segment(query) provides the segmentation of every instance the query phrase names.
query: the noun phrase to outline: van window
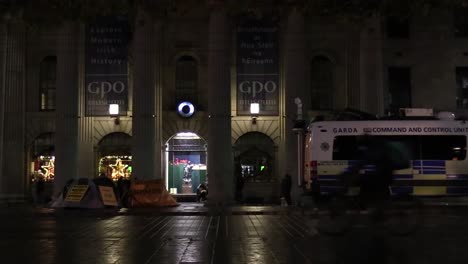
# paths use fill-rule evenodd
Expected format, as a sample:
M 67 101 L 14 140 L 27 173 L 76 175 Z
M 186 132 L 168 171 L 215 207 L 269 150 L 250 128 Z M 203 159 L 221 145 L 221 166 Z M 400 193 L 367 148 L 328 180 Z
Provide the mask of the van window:
M 375 136 L 377 137 L 381 137 L 391 142 L 397 142 L 405 147 L 408 152 L 408 156 L 413 160 L 464 160 L 466 157 L 466 136 L 460 135 L 410 135 L 406 136 Z M 363 136 L 338 136 L 334 138 L 333 151 L 333 160 L 355 160 L 359 155 L 359 137 Z

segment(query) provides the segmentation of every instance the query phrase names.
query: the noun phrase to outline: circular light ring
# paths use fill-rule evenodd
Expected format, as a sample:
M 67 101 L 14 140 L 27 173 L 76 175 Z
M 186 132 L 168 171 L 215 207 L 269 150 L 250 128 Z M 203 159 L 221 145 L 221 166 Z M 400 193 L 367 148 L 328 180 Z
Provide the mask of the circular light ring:
M 179 114 L 183 117 L 190 117 L 194 114 L 195 110 L 195 108 L 192 103 L 188 102 L 182 102 L 178 105 L 177 109 Z M 188 107 L 188 112 L 187 110 Z

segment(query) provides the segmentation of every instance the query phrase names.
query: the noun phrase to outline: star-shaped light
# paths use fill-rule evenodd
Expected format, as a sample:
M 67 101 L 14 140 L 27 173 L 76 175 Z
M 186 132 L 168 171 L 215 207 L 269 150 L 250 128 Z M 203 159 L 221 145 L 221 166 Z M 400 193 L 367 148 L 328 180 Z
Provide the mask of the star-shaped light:
M 123 164 L 121 159 L 117 159 L 115 164 L 111 165 L 109 165 L 112 169 L 112 177 L 113 179 L 117 179 L 121 176 L 123 177 L 125 176 L 125 172 L 124 171 L 128 166 L 129 165 Z
M 55 168 L 54 164 L 54 160 L 52 159 L 50 160 L 49 160 L 47 165 L 40 166 L 42 167 L 40 168 L 44 169 L 45 173 L 44 172 L 44 177 L 46 181 L 50 180 L 54 178 L 54 168 Z

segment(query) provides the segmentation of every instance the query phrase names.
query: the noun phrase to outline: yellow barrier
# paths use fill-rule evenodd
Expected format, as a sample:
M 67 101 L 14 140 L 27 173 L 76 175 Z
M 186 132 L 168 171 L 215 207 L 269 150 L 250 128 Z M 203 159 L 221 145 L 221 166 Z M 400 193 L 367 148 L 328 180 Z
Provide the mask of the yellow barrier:
M 171 206 L 175 206 L 179 205 L 172 195 L 168 193 L 162 180 L 136 180 L 132 182 L 130 189 L 131 199 L 131 207 L 152 207 Z

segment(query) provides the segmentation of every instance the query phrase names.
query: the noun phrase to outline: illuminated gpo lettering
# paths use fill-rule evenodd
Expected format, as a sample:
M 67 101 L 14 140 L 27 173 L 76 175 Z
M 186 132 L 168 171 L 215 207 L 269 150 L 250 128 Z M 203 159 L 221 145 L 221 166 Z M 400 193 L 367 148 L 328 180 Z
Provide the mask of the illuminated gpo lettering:
M 104 81 L 100 81 L 102 82 L 90 82 L 87 87 L 88 92 L 92 94 L 98 94 L 102 99 L 108 93 L 112 92 L 115 93 L 122 93 L 125 89 L 125 85 L 122 81 L 110 82 Z
M 239 90 L 243 93 L 253 94 L 252 95 L 252 97 L 254 97 L 258 94 L 262 93 L 264 91 L 268 93 L 272 93 L 273 92 L 277 89 L 277 84 L 273 81 L 268 81 L 264 83 L 260 81 L 244 81 L 239 84 Z

